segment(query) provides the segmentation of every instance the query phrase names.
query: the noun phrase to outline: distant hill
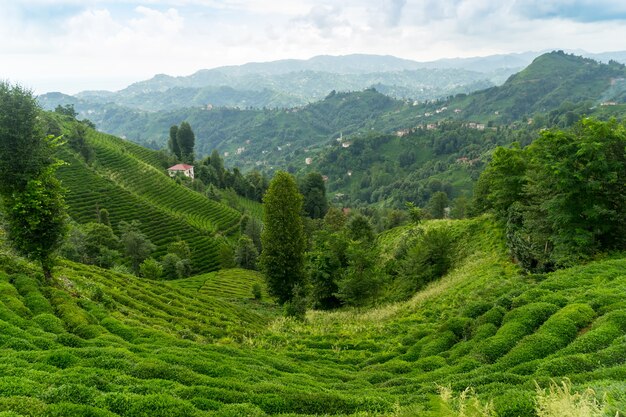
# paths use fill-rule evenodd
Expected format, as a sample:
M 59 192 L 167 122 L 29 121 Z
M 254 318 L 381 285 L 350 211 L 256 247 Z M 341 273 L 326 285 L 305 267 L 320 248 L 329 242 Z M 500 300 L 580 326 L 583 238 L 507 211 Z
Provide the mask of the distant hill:
M 80 98 L 68 98 L 103 130 L 155 148 L 165 146 L 170 126 L 188 120 L 196 133 L 196 152 L 198 156 L 207 155 L 214 149 L 219 149 L 227 165 L 246 170 L 254 168 L 268 172 L 285 168 L 293 172 L 305 172 L 314 169 L 329 177 L 328 187 L 333 194 L 344 195 L 346 205 L 356 202 L 397 206 L 409 200 L 423 205 L 434 191 L 445 189 L 451 198 L 469 193 L 473 183 L 493 147 L 515 141 L 530 142 L 540 128 L 552 126 L 567 127 L 584 115 L 623 117 L 626 100 L 626 71 L 623 65 L 615 62 L 607 64 L 562 52 L 551 52 L 538 57 L 525 69 L 511 76 L 503 85 L 426 103 L 393 99 L 374 89 L 352 92 L 333 92 L 321 100 L 305 106 L 282 109 L 243 109 L 197 107 L 155 112 L 136 111 L 113 104 L 103 104 L 100 112 L 91 111 Z M 464 158 L 476 161 L 470 165 L 456 163 Z
M 105 105 L 110 104 L 148 111 L 171 110 L 183 107 L 212 105 L 243 108 L 284 107 L 300 106 L 321 99 L 331 91 L 356 91 L 375 86 L 379 91 L 397 98 L 409 98 L 415 100 L 431 100 L 463 92 L 467 93 L 502 83 L 508 76 L 528 63 L 533 52 L 480 58 L 442 60 L 424 63 L 394 57 L 373 55 L 319 56 L 306 60 L 284 60 L 261 63 L 250 63 L 238 66 L 228 66 L 202 70 L 188 76 L 172 76 L 160 74 L 148 80 L 137 82 L 118 92 L 98 91 L 84 91 L 73 96 L 78 99 L 77 108 L 84 117 L 89 110 L 92 114 L 106 111 Z M 70 103 L 69 98 L 53 93 L 40 96 L 41 104 L 47 109 Z
M 456 119 L 470 119 L 496 123 L 510 123 L 514 121 L 523 121 L 535 114 L 547 114 L 564 106 L 576 107 L 578 111 L 588 114 L 604 103 L 623 103 L 626 89 L 626 67 L 616 62 L 606 64 L 590 59 L 559 51 L 544 54 L 536 58 L 527 68 L 512 76 L 501 86 L 491 88 L 465 96 L 461 95 L 443 103 L 451 109 L 460 109 L 452 117 Z M 434 119 L 450 118 L 450 114 L 435 115 Z

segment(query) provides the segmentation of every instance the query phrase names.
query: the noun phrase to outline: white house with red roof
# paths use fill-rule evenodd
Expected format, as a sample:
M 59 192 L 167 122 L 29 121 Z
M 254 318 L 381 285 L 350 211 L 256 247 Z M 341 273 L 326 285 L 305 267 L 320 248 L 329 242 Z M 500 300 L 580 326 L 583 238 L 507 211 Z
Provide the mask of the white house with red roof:
M 181 173 L 186 176 L 192 179 L 193 181 L 194 177 L 194 166 L 186 164 L 178 164 L 171 167 L 167 170 L 170 176 L 170 177 L 174 177 L 176 174 Z

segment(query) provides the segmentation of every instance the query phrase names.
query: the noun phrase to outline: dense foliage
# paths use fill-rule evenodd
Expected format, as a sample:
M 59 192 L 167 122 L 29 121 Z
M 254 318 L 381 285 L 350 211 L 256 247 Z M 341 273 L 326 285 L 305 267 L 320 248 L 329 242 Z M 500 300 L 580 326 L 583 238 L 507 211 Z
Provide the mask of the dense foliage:
M 626 231 L 623 219 L 626 214 L 626 133 L 625 126 L 614 121 L 603 122 L 592 119 L 584 119 L 567 131 L 555 130 L 546 131 L 531 145 L 523 149 L 519 147 L 500 148 L 494 153 L 493 160 L 481 176 L 477 187 L 476 204 L 486 209 L 492 208 L 507 225 L 507 238 L 512 254 L 528 270 L 542 271 L 575 264 L 601 251 L 624 250 Z
M 13 86 L 5 82 L 0 82 L 0 192 L 7 232 L 13 245 L 19 252 L 40 262 L 45 276 L 50 280 L 53 266 L 53 253 L 60 245 L 65 232 L 65 206 L 62 187 L 54 174 L 61 162 L 54 159 L 52 155 L 60 139 L 45 135 L 39 116 L 40 110 L 31 92 L 19 86 Z
M 279 171 L 275 175 L 263 200 L 264 204 L 264 213 L 263 218 L 264 228 L 261 235 L 262 249 L 260 260 L 260 268 L 265 275 L 270 293 L 275 296 L 280 305 L 294 299 L 294 289 L 305 282 L 304 267 L 304 253 L 306 244 L 301 215 L 303 197 L 299 192 L 295 181 L 289 173 Z

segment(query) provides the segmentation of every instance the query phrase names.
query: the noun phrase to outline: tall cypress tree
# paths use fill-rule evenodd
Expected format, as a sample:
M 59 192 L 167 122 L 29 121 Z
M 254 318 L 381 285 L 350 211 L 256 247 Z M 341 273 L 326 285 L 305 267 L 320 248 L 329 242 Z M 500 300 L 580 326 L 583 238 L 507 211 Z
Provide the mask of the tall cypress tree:
M 315 172 L 307 175 L 302 185 L 302 193 L 304 197 L 304 210 L 308 217 L 315 219 L 318 218 L 323 218 L 328 210 L 328 204 L 326 196 L 326 190 L 324 180 L 321 174 Z
M 176 139 L 180 152 L 180 159 L 186 163 L 193 164 L 194 160 L 195 135 L 190 126 L 188 122 L 182 122 L 176 133 Z
M 170 133 L 169 131 L 170 136 L 169 139 L 168 146 L 171 152 L 180 160 L 181 158 L 181 153 L 177 138 L 178 126 L 174 125 L 170 127 Z
M 279 303 L 283 304 L 291 300 L 294 294 L 294 287 L 301 286 L 305 279 L 304 265 L 305 237 L 301 215 L 303 197 L 299 192 L 295 181 L 291 175 L 285 172 L 279 171 L 275 175 L 263 200 L 264 204 L 264 228 L 261 237 L 263 250 L 260 259 L 260 268 L 264 273 L 267 281 L 270 294 L 276 297 Z

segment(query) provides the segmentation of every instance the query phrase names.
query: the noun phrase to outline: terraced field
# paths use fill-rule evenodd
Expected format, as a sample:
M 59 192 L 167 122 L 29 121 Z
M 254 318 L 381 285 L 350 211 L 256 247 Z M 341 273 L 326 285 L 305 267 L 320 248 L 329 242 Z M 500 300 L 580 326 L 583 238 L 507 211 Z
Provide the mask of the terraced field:
M 252 416 L 275 415 L 442 416 L 461 415 L 443 411 L 436 384 L 449 385 L 456 393 L 471 385 L 484 403 L 492 399 L 497 416 L 534 416 L 535 382 L 544 387 L 554 378 L 570 377 L 576 391 L 591 387 L 605 405 L 605 416 L 626 416 L 626 258 L 607 259 L 546 275 L 524 276 L 508 260 L 498 230 L 486 219 L 470 221 L 436 223 L 461 236 L 460 255 L 452 272 L 408 301 L 371 310 L 351 310 L 336 312 L 310 312 L 303 323 L 283 318 L 272 304 L 251 300 L 250 285 L 260 282 L 258 274 L 237 270 L 208 274 L 174 282 L 155 282 L 66 262 L 56 271 L 55 287 L 41 287 L 34 267 L 4 252 L 0 258 L 0 410 L 35 416 Z
M 219 269 L 219 248 L 231 234 L 238 230 L 239 213 L 225 205 L 210 200 L 200 194 L 179 185 L 158 168 L 160 162 L 155 152 L 107 135 L 91 131 L 89 139 L 95 153 L 95 161 L 90 167 L 67 149 L 62 150 L 59 156 L 67 163 L 58 170 L 58 176 L 68 191 L 66 199 L 71 217 L 80 223 L 96 221 L 98 209 L 107 209 L 114 229 L 120 221 L 129 221 L 137 220 L 141 222 L 140 228 L 158 248 L 154 256 L 159 257 L 165 254 L 169 244 L 179 239 L 186 240 L 192 250 L 192 265 L 196 274 Z
M 114 182 L 143 198 L 183 219 L 200 230 L 210 232 L 223 231 L 227 232 L 236 227 L 240 216 L 238 212 L 224 205 L 208 199 L 200 194 L 178 185 L 168 177 L 165 170 L 160 170 L 142 160 L 149 157 L 143 156 L 140 160 L 127 150 L 128 146 L 120 146 L 121 139 L 91 130 L 90 138 L 99 166 L 99 170 L 106 173 Z M 144 156 L 146 151 L 135 150 Z

